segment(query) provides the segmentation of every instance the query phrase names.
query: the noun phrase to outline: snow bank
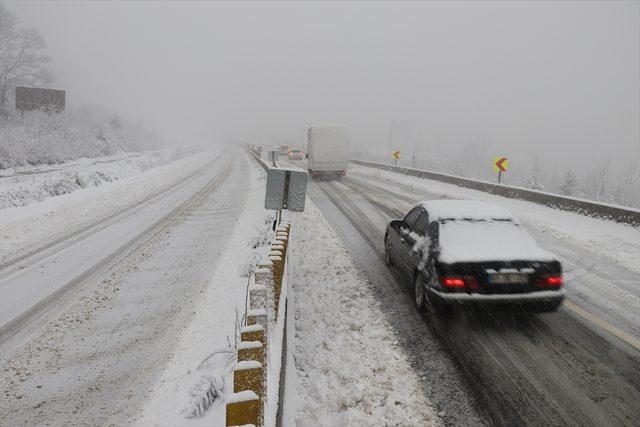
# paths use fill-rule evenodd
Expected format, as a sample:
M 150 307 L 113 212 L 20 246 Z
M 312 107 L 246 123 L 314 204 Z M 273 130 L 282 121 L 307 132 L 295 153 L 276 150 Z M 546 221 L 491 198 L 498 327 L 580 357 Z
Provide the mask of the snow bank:
M 352 175 L 365 178 L 373 178 L 379 181 L 375 184 L 394 192 L 399 192 L 398 184 L 445 198 L 483 201 L 493 203 L 508 209 L 525 225 L 581 249 L 586 250 L 597 256 L 615 263 L 634 272 L 640 273 L 640 228 L 556 209 L 530 202 L 498 196 L 437 181 L 409 176 L 398 173 L 361 166 L 352 165 L 350 171 Z
M 295 366 L 287 367 L 298 371 L 298 392 L 288 390 L 287 396 L 297 394 L 295 422 L 300 426 L 375 425 L 421 426 L 439 424 L 431 403 L 420 389 L 417 378 L 408 361 L 398 348 L 393 329 L 381 313 L 381 308 L 366 278 L 358 270 L 330 226 L 312 202 L 308 200 L 306 211 L 293 217 L 295 231 L 292 235 L 289 274 L 295 310 Z
M 22 167 L 14 168 L 0 178 L 0 208 L 28 206 L 30 203 L 43 201 L 47 198 L 71 193 L 78 190 L 90 187 L 95 187 L 107 182 L 113 182 L 177 160 L 201 151 L 199 147 L 187 147 L 173 148 L 140 153 L 80 159 L 51 167 Z

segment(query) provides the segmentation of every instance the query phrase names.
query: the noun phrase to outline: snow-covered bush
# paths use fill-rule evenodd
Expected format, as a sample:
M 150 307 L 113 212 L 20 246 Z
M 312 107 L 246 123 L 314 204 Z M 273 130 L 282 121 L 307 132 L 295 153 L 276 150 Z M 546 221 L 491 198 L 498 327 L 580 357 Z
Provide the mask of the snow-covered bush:
M 99 107 L 85 107 L 79 110 L 64 112 L 60 114 L 50 114 L 42 112 L 31 112 L 17 113 L 0 117 L 0 169 L 6 169 L 11 167 L 44 164 L 54 164 L 85 157 L 93 157 L 116 154 L 122 152 L 132 152 L 156 149 L 164 145 L 164 141 L 156 135 L 143 129 L 141 125 L 129 123 Z

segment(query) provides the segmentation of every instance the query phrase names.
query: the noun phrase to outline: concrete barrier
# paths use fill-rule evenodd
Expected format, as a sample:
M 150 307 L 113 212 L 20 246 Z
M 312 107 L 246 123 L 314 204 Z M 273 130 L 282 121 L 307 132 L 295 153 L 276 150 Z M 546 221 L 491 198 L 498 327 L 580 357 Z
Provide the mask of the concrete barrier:
M 640 226 L 640 210 L 554 194 L 517 187 L 498 184 L 435 172 L 391 165 L 356 159 L 350 159 L 350 163 L 390 171 L 421 178 L 435 180 L 509 198 L 525 200 L 554 208 L 578 213 L 589 216 L 612 220 L 617 222 L 629 224 L 637 227 Z

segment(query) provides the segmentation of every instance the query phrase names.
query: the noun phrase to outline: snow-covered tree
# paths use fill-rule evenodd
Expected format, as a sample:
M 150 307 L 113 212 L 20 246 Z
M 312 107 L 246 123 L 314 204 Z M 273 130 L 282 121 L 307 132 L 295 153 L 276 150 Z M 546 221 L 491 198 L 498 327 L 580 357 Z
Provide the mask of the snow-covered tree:
M 613 192 L 613 202 L 625 206 L 639 207 L 640 203 L 640 165 L 639 161 L 636 157 L 635 159 L 630 159 L 620 171 L 618 177 L 616 186 Z
M 5 104 L 7 100 L 7 92 L 11 87 L 23 85 L 32 86 L 50 83 L 53 79 L 53 75 L 48 66 L 50 58 L 43 53 L 46 46 L 44 39 L 38 30 L 33 28 L 23 28 L 18 26 L 18 18 L 0 2 L 0 111 L 5 109 Z
M 544 191 L 544 186 L 540 179 L 539 179 L 537 175 L 533 174 L 535 175 L 532 175 L 524 182 L 523 187 L 533 189 L 533 190 Z
M 574 195 L 577 188 L 577 178 L 575 174 L 572 170 L 568 170 L 565 175 L 563 182 L 560 187 L 560 191 L 562 195 L 570 196 Z
M 611 201 L 609 190 L 611 174 L 610 158 L 606 157 L 602 157 L 598 160 L 593 162 L 592 166 L 589 170 L 586 177 L 584 187 L 590 199 L 604 201 Z

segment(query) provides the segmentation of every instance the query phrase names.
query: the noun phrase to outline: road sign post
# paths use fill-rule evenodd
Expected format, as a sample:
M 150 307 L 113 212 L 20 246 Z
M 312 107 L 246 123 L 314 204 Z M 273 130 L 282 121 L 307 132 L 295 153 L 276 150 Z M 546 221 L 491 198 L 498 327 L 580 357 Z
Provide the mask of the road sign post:
M 498 183 L 502 182 L 501 181 L 502 172 L 506 172 L 508 169 L 508 158 L 501 156 L 496 156 L 498 157 L 494 157 L 494 161 L 493 163 L 494 169 L 498 174 Z
M 277 167 L 277 161 L 279 157 L 279 153 L 280 152 L 276 151 L 271 150 L 273 151 L 268 151 L 268 159 L 272 164 L 273 167 Z

